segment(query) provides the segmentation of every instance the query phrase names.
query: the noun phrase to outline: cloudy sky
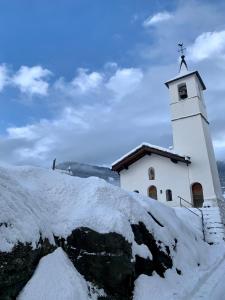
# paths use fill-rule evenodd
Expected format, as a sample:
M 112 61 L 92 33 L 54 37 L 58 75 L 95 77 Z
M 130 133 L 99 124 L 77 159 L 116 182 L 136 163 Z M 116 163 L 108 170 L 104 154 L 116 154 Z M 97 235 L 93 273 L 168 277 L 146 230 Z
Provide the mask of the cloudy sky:
M 47 1 L 18 0 L 12 1 L 0 0 L 0 161 L 18 164 L 51 165 L 51 161 L 56 157 L 58 162 L 70 160 L 95 164 L 104 164 L 108 165 L 129 150 L 143 141 L 167 147 L 172 144 L 168 91 L 163 82 L 178 74 L 178 60 L 177 43 L 181 41 L 186 45 L 189 69 L 198 69 L 207 87 L 205 97 L 217 159 L 225 159 L 225 1 L 191 0 L 187 1 L 165 0 L 61 0 Z

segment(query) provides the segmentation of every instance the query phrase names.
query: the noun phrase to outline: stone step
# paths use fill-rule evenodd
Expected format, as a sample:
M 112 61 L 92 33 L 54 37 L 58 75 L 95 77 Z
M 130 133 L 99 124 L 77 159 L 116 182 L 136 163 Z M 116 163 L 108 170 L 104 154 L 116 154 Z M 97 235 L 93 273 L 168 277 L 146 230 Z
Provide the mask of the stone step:
M 218 207 L 211 207 L 208 205 L 201 209 L 203 213 L 204 224 L 206 241 L 209 243 L 213 243 L 215 244 L 219 243 L 224 240 L 224 236 L 225 230 L 224 225 L 221 220 L 221 218 L 220 211 Z

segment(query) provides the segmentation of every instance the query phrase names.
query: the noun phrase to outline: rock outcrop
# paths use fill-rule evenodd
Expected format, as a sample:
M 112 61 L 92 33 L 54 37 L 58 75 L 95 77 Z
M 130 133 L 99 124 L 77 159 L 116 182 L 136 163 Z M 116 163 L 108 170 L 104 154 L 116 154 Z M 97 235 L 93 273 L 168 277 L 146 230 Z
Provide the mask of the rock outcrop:
M 178 215 L 175 210 L 165 206 L 154 200 L 134 193 L 129 193 L 100 179 L 92 177 L 85 179 L 66 175 L 41 168 L 25 167 L 18 167 L 0 168 L 0 300 L 14 300 L 32 276 L 41 258 L 52 252 L 58 247 L 62 248 L 78 272 L 82 275 L 90 289 L 90 295 L 93 289 L 100 293 L 99 299 L 124 300 L 132 299 L 136 291 L 136 282 L 143 280 L 147 277 L 151 278 L 153 283 L 163 281 L 167 270 L 171 268 L 170 276 L 187 276 L 190 265 L 195 271 L 204 260 L 203 252 L 208 248 L 202 240 L 202 234 L 197 227 L 190 229 Z M 50 277 L 48 282 L 52 282 Z
M 40 259 L 44 256 L 50 253 L 60 246 L 65 251 L 75 267 L 84 278 L 98 288 L 103 289 L 108 296 L 106 299 L 121 300 L 125 300 L 132 299 L 132 295 L 135 279 L 141 274 L 151 275 L 154 270 L 163 277 L 166 270 L 172 267 L 172 259 L 171 259 L 168 246 L 164 245 L 165 252 L 162 249 L 160 241 L 156 241 L 153 235 L 148 231 L 143 223 L 131 225 L 135 237 L 135 241 L 140 245 L 145 244 L 152 254 L 153 258 L 152 260 L 138 256 L 132 257 L 132 246 L 124 237 L 117 233 L 99 233 L 89 228 L 83 227 L 75 229 L 66 239 L 55 237 L 55 241 L 56 245 L 52 245 L 46 240 L 40 240 L 38 247 L 34 250 L 30 244 L 24 245 L 20 243 L 9 253 L 4 252 L 0 253 L 0 300 L 14 300 L 19 293 L 33 274 Z
M 46 240 L 41 240 L 37 248 L 33 249 L 31 244 L 27 243 L 27 244 L 18 243 L 18 245 L 14 246 L 11 252 L 0 252 L 0 300 L 11 300 L 16 299 L 16 297 L 22 289 L 26 284 L 33 274 L 38 264 L 40 259 L 44 256 L 52 252 L 56 247 L 52 245 Z

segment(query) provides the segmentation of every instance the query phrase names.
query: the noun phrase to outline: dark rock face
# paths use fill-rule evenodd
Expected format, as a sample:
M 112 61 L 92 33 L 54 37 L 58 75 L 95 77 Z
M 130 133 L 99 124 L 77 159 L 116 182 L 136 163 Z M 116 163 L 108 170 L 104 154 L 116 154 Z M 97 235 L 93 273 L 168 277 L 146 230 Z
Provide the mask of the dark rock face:
M 101 234 L 88 228 L 81 228 L 74 230 L 65 243 L 64 249 L 79 272 L 84 276 L 86 280 L 91 282 L 99 288 L 103 288 L 107 294 L 109 299 L 132 299 L 132 295 L 134 284 L 134 280 L 141 274 L 151 275 L 154 270 L 162 277 L 167 269 L 172 267 L 172 260 L 170 256 L 170 250 L 168 246 L 164 245 L 160 241 L 156 241 L 153 235 L 149 232 L 144 224 L 140 223 L 131 225 L 137 244 L 142 244 L 146 245 L 152 254 L 153 260 L 142 258 L 137 255 L 133 261 L 131 245 L 121 235 L 114 233 Z M 161 227 L 164 227 L 156 220 L 154 221 Z
M 132 254 L 131 245 L 121 235 L 114 233 L 101 234 L 88 228 L 80 228 L 73 231 L 71 235 L 67 239 L 64 249 L 79 272 L 84 276 L 86 280 L 91 282 L 99 288 L 103 288 L 110 297 L 106 299 L 130 299 L 132 295 L 134 276 L 134 264 L 132 261 Z
M 170 250 L 168 246 L 162 247 L 161 241 L 156 242 L 155 238 L 153 236 L 147 229 L 145 225 L 141 222 L 138 224 L 131 224 L 134 235 L 136 243 L 140 245 L 143 244 L 147 246 L 151 253 L 153 258 L 152 260 L 142 258 L 136 255 L 135 274 L 136 279 L 140 274 L 152 275 L 152 272 L 155 271 L 163 278 L 165 271 L 173 266 L 171 257 L 170 256 Z M 165 248 L 165 251 L 162 249 Z M 158 225 L 161 226 L 163 225 Z
M 83 227 L 75 229 L 66 240 L 55 236 L 55 246 L 50 245 L 48 241 L 41 241 L 35 250 L 28 244 L 19 244 L 13 248 L 12 252 L 8 253 L 0 253 L 0 300 L 11 300 L 16 299 L 16 297 L 31 277 L 40 259 L 53 251 L 58 247 L 62 247 L 76 268 L 84 277 L 87 281 L 91 282 L 98 288 L 103 288 L 107 295 L 106 297 L 99 297 L 99 300 L 127 300 L 132 299 L 134 284 L 135 279 L 141 274 L 151 275 L 154 270 L 162 277 L 167 269 L 172 267 L 172 260 L 170 256 L 170 248 L 155 239 L 153 235 L 149 232 L 144 224 L 140 223 L 131 225 L 134 235 L 136 243 L 140 245 L 142 244 L 146 245 L 152 254 L 152 259 L 146 259 L 136 255 L 135 260 L 132 256 L 132 246 L 122 235 L 115 233 L 99 233 L 89 228 Z M 164 227 L 156 219 L 157 226 Z M 173 250 L 176 248 L 176 240 Z M 182 273 L 178 269 L 177 274 Z
M 40 241 L 40 247 L 33 249 L 30 244 L 24 244 L 20 243 L 14 247 L 10 253 L 6 252 L 0 252 L 0 300 L 9 300 L 16 299 L 16 297 L 32 276 L 40 259 L 44 256 L 56 249 L 46 240 L 43 241 Z

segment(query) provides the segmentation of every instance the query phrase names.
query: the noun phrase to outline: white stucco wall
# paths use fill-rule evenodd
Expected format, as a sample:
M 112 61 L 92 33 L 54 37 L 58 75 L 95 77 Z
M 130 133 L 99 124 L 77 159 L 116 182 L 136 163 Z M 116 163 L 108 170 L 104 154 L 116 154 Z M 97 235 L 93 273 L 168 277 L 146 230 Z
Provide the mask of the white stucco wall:
M 191 185 L 196 182 L 201 184 L 203 188 L 204 201 L 209 201 L 214 205 L 218 205 L 216 200 L 222 197 L 217 167 L 207 118 L 207 114 L 203 96 L 203 92 L 202 87 L 195 73 L 185 78 L 177 79 L 169 84 L 171 114 L 173 134 L 174 151 L 182 155 L 190 156 L 192 163 L 188 166 L 181 162 L 174 164 L 170 159 L 157 155 L 145 156 L 129 166 L 128 170 L 124 170 L 120 172 L 121 187 L 129 191 L 137 190 L 144 195 L 148 195 L 148 188 L 152 185 L 157 187 L 158 200 L 172 206 L 179 206 L 177 195 L 192 203 Z M 179 100 L 178 84 L 185 83 L 187 87 L 188 99 Z M 150 167 L 154 167 L 156 176 L 155 180 L 149 180 L 148 171 Z M 171 190 L 173 194 L 173 201 L 170 202 L 166 201 L 166 192 L 167 188 Z
M 199 83 L 198 79 L 195 75 L 191 75 L 190 77 L 178 80 L 169 85 L 171 100 L 171 112 L 173 136 L 174 151 L 182 155 L 187 155 L 191 157 L 190 174 L 190 183 L 199 182 L 203 187 L 204 200 L 215 200 L 222 197 L 215 157 L 210 134 L 206 110 L 202 93 L 202 89 Z M 183 100 L 179 100 L 178 89 L 180 82 L 186 83 L 187 87 L 188 98 Z
M 191 195 L 189 185 L 188 172 L 188 168 L 186 164 L 181 162 L 174 163 L 168 158 L 164 157 L 154 154 L 149 156 L 147 155 L 130 165 L 128 169 L 120 172 L 121 187 L 126 190 L 131 191 L 138 190 L 142 194 L 148 196 L 148 188 L 152 185 L 156 186 L 157 189 L 158 201 L 162 202 L 170 206 L 179 206 L 179 200 L 177 196 L 180 196 L 189 201 L 191 201 Z M 155 180 L 149 180 L 148 170 L 152 166 L 155 170 Z M 166 201 L 166 189 L 171 189 L 173 196 L 173 201 Z M 159 191 L 162 190 L 162 193 Z
M 200 113 L 207 119 L 207 114 L 205 105 L 201 88 L 198 79 L 195 75 L 190 76 L 192 77 L 188 77 L 183 79 L 179 79 L 176 81 L 169 84 L 170 99 L 171 111 L 171 118 L 172 120 L 193 115 Z M 185 83 L 187 87 L 188 98 L 180 100 L 179 97 L 178 91 L 178 87 L 181 83 Z

